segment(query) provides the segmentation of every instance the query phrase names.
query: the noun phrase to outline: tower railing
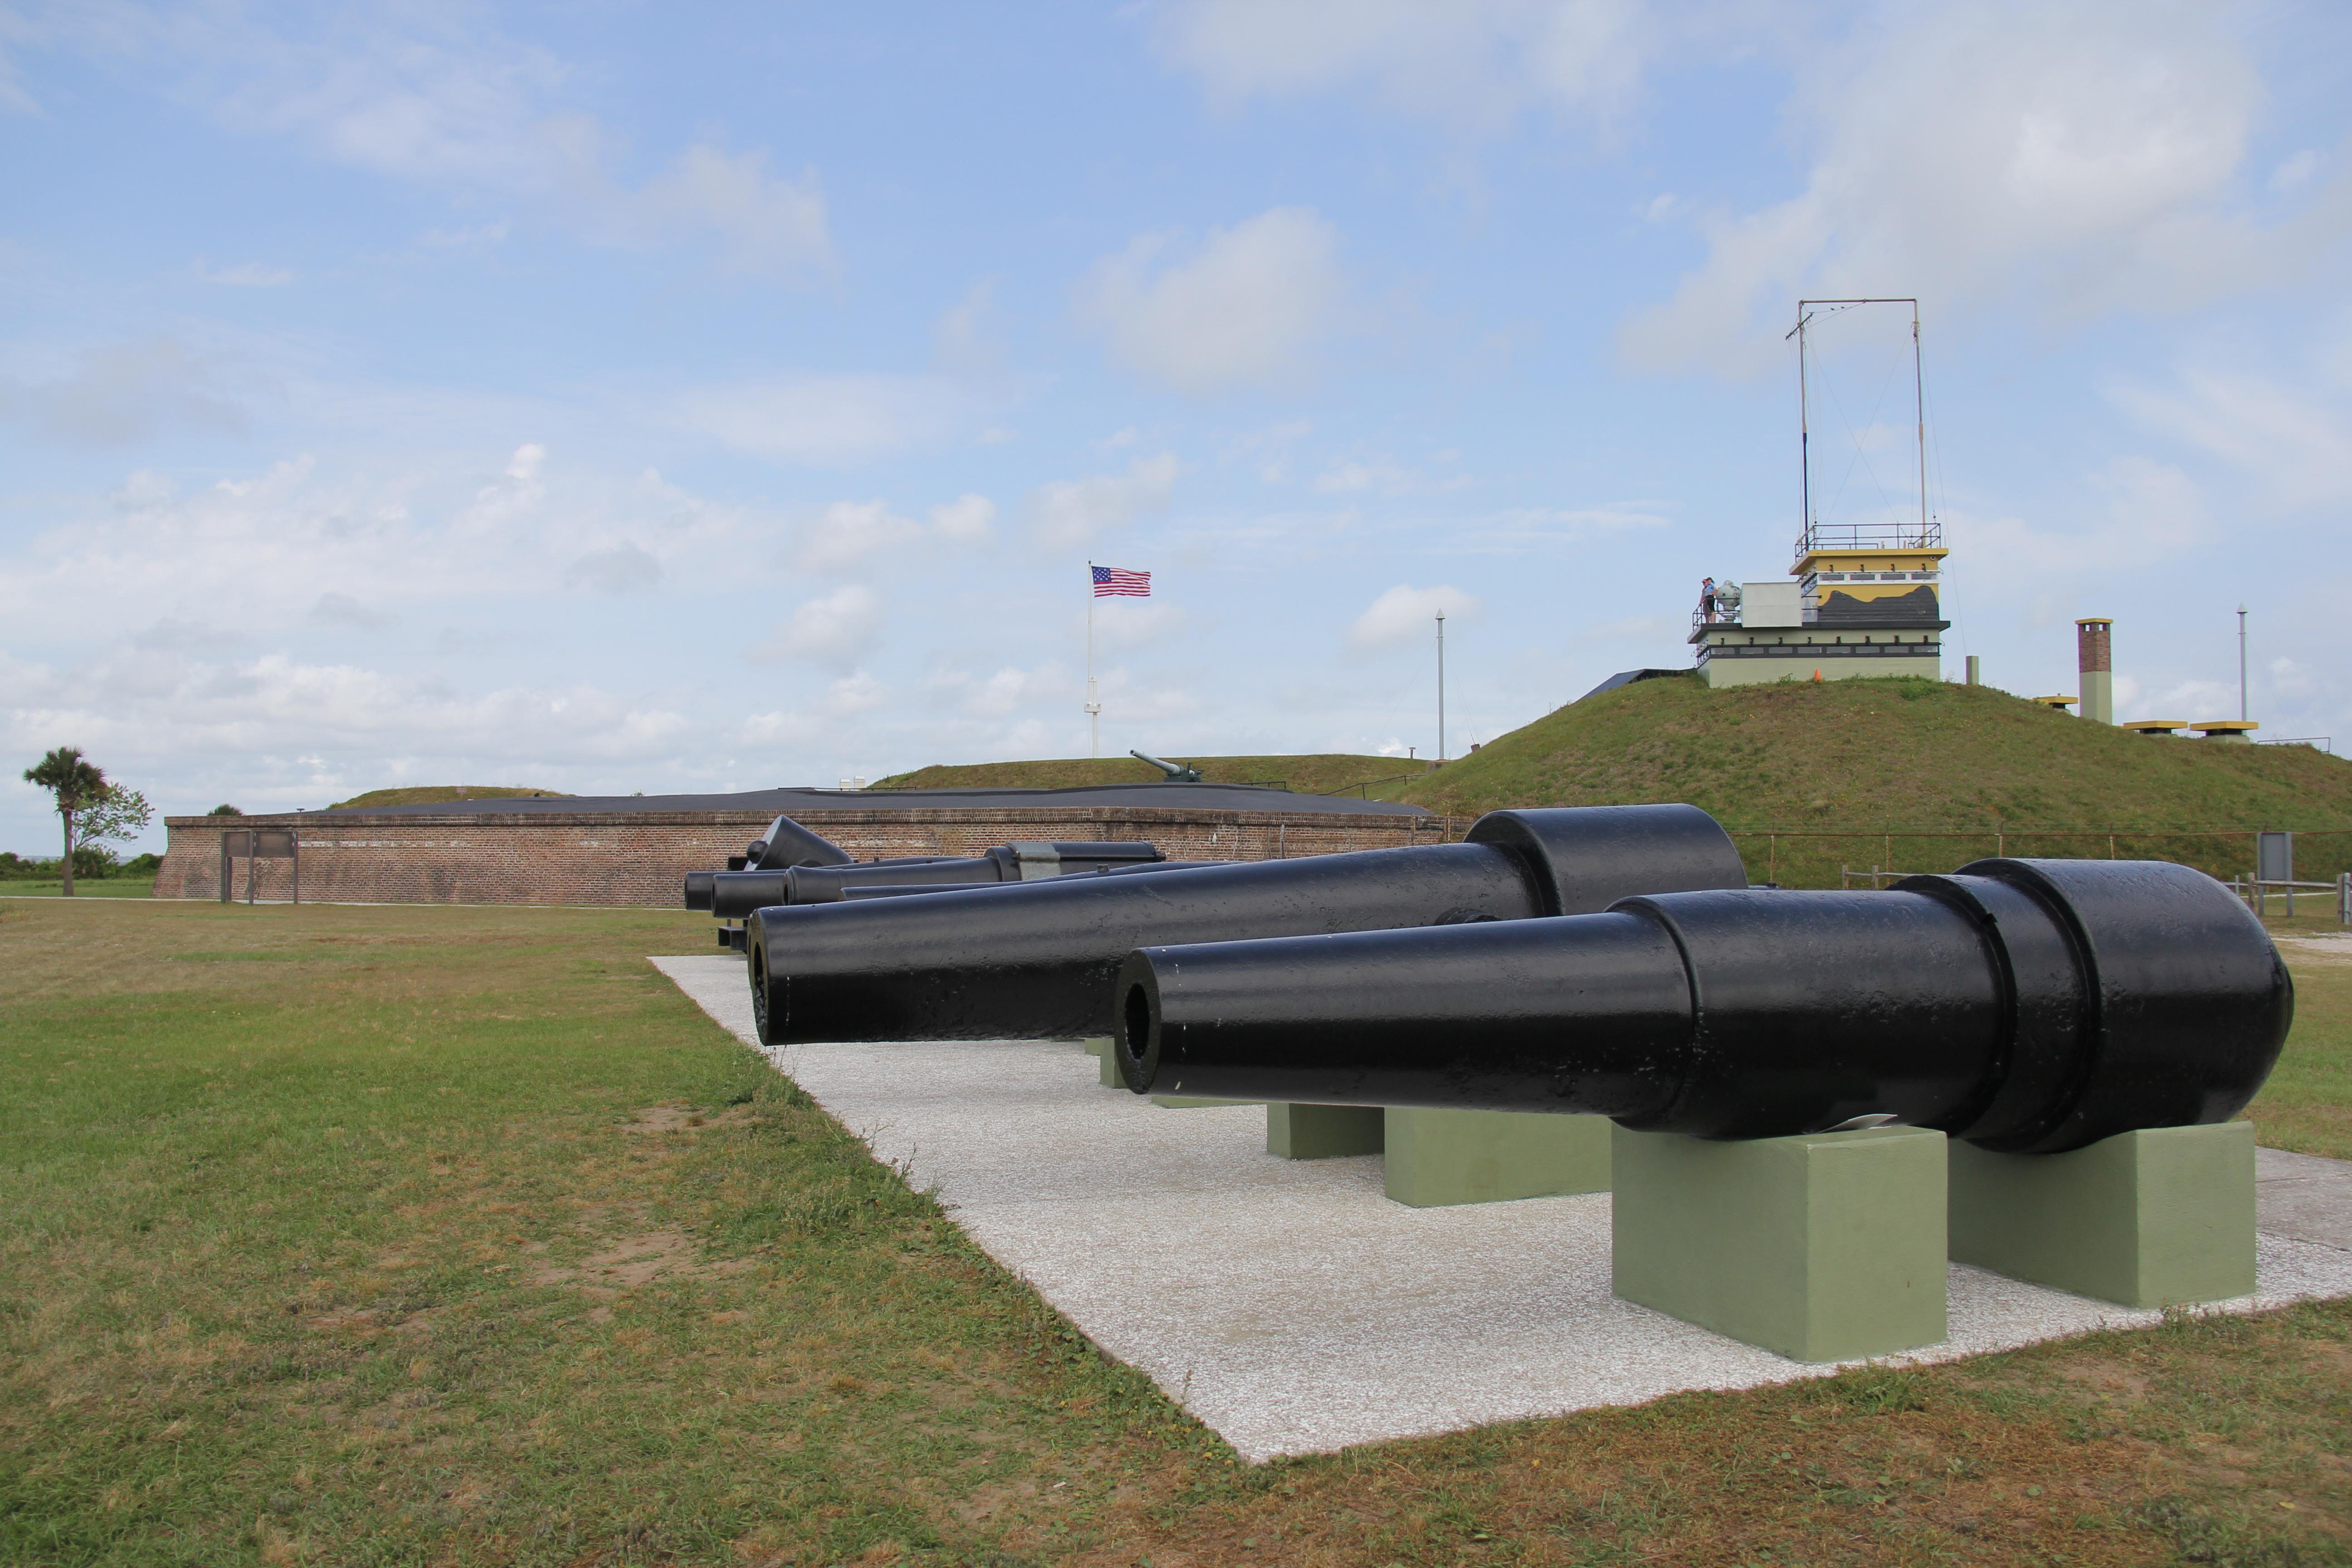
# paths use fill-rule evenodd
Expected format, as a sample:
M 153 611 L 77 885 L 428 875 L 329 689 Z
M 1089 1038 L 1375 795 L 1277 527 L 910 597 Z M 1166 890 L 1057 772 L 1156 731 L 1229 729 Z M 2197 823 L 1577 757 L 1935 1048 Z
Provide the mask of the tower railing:
M 1795 543 L 1795 557 L 1799 562 L 1815 550 L 1893 550 L 1940 548 L 1944 542 L 1939 518 L 1922 522 L 1916 521 L 1826 524 L 1816 521 L 1805 527 Z

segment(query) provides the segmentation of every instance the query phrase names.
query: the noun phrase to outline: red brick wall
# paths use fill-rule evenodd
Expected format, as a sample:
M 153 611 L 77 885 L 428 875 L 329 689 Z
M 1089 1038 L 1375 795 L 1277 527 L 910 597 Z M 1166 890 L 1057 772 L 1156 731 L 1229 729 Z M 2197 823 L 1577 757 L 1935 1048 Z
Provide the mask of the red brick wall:
M 677 907 L 685 872 L 717 868 L 768 826 L 769 813 L 547 813 L 167 817 L 168 847 L 153 889 L 158 898 L 211 899 L 219 896 L 220 834 L 256 826 L 293 827 L 299 837 L 301 896 L 321 901 L 405 903 L 503 903 Z M 1145 839 L 1177 859 L 1252 860 L 1443 841 L 1467 826 L 1433 817 L 1111 807 L 816 812 L 794 818 L 859 858 L 931 854 L 970 855 L 1010 840 Z M 292 891 L 290 862 L 261 860 L 257 897 L 284 900 Z M 247 860 L 233 862 L 233 894 L 245 897 Z

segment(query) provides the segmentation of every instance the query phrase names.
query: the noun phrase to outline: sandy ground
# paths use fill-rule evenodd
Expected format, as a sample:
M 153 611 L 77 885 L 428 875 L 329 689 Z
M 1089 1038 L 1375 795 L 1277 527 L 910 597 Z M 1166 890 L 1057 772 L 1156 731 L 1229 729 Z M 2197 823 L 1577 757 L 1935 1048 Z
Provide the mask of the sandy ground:
M 1608 1194 L 1416 1210 L 1386 1200 L 1379 1156 L 1298 1163 L 1266 1154 L 1260 1107 L 1170 1110 L 1098 1084 L 1097 1060 L 1068 1042 L 796 1045 L 765 1054 L 884 1159 L 931 1191 L 989 1254 L 1029 1282 L 1103 1350 L 1143 1372 L 1252 1461 L 1601 1405 L 1636 1403 L 1684 1389 L 1746 1387 L 1833 1371 L 1791 1361 L 1616 1299 L 1611 1291 Z M 2230 1306 L 2246 1310 L 2352 1289 L 2352 1163 L 2263 1152 L 2258 1295 Z M 2153 1324 L 2159 1317 L 1954 1265 L 1948 1278 L 1948 1339 L 1907 1359 L 1945 1360 L 2110 1326 Z M 719 1024 L 756 1047 L 740 959 L 698 955 L 651 960 Z

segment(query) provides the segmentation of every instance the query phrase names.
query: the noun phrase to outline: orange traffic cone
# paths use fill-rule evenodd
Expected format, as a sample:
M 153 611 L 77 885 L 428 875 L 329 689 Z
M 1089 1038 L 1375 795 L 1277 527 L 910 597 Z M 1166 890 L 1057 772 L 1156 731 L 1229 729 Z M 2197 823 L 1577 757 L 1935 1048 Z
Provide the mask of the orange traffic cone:
M 1812 676 L 1812 681 L 1817 683 L 1822 681 L 1822 678 L 1820 669 L 1817 668 Z

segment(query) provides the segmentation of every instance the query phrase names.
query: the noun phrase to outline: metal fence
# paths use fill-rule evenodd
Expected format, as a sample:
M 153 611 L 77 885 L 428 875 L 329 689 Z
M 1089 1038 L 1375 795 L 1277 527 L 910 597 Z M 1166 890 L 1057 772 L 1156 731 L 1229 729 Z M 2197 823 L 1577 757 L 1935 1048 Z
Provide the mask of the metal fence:
M 2332 895 L 2339 924 L 2352 927 L 2352 872 L 2345 872 L 2330 882 L 2252 877 L 2232 879 L 2228 885 L 2259 914 L 2267 917 L 2270 899 L 2274 890 L 2284 896 L 2284 915 L 2292 920 L 2296 912 L 2295 900 L 2297 889 Z

